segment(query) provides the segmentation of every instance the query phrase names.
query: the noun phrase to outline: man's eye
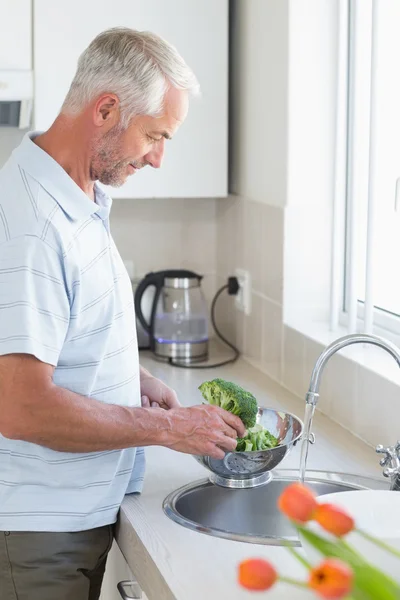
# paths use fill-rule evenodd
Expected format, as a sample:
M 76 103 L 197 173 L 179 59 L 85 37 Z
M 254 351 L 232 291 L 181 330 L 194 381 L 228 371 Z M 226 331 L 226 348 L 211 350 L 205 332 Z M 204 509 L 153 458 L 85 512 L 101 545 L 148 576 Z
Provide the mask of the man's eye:
M 154 143 L 159 142 L 161 138 L 157 138 L 159 139 L 153 137 L 149 135 L 147 135 L 148 139 Z

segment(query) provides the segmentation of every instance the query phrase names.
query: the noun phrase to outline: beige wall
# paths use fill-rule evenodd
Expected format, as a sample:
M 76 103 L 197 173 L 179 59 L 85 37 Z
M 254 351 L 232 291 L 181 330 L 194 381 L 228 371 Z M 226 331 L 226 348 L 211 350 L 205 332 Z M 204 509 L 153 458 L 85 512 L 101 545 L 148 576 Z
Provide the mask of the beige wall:
M 204 276 L 203 288 L 207 299 L 210 303 L 216 288 L 216 241 L 217 233 L 216 210 L 216 199 L 157 199 L 135 200 L 114 200 L 111 215 L 111 231 L 123 260 L 131 260 L 134 264 L 135 277 L 140 277 L 150 271 L 171 268 L 184 268 L 196 271 Z
M 231 198 L 217 201 L 218 242 L 217 249 L 218 284 L 222 284 L 225 273 L 239 267 L 250 271 L 252 279 L 252 311 L 249 317 L 235 310 L 229 298 L 225 298 L 220 310 L 220 317 L 231 337 L 235 338 L 245 356 L 264 369 L 277 380 L 281 381 L 282 339 L 284 232 L 284 207 L 287 201 L 288 155 L 289 0 L 234 0 L 231 4 L 231 68 L 230 79 L 231 93 L 230 122 L 231 148 Z
M 284 214 L 281 208 L 232 196 L 226 200 L 218 200 L 217 217 L 218 229 L 217 260 L 218 283 L 222 285 L 224 281 L 223 277 L 226 272 L 234 272 L 236 267 L 244 268 L 250 272 L 252 277 L 252 310 L 249 316 L 236 311 L 230 297 L 225 297 L 220 306 L 220 318 L 230 336 L 235 339 L 247 358 L 275 379 L 281 382 L 282 342 L 283 245 L 284 224 L 283 220 Z

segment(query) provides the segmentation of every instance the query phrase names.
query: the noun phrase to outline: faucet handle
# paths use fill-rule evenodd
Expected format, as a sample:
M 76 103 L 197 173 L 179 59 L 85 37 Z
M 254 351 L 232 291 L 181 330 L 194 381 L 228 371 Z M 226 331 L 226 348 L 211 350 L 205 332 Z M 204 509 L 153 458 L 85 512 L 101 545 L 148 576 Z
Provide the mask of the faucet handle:
M 380 465 L 387 468 L 384 469 L 383 474 L 386 477 L 393 477 L 400 474 L 400 442 L 397 442 L 396 446 L 386 447 L 379 445 L 376 448 L 376 453 L 385 455 L 380 461 Z
M 398 458 L 400 459 L 400 441 L 398 441 L 395 447 L 395 452 Z
M 376 448 L 376 453 L 385 455 L 380 461 L 380 466 L 385 467 L 389 464 L 391 464 L 394 457 L 394 453 L 392 448 L 390 447 L 386 447 L 386 448 L 382 445 L 378 445 Z
M 395 477 L 395 476 L 399 475 L 400 471 L 399 468 L 392 467 L 388 467 L 383 470 L 383 473 L 384 477 L 389 478 Z

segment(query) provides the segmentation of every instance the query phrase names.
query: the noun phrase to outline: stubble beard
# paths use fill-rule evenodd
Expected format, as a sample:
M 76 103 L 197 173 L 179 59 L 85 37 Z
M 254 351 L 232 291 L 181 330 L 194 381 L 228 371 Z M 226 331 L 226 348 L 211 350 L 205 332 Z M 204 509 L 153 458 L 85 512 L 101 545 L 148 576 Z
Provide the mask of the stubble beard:
M 102 184 L 114 187 L 119 187 L 123 185 L 127 178 L 127 174 L 126 170 L 129 164 L 126 159 L 122 160 L 119 149 L 121 136 L 123 130 L 120 126 L 116 125 L 100 139 L 96 141 L 96 144 L 92 151 L 91 174 L 91 179 L 94 181 L 99 180 Z

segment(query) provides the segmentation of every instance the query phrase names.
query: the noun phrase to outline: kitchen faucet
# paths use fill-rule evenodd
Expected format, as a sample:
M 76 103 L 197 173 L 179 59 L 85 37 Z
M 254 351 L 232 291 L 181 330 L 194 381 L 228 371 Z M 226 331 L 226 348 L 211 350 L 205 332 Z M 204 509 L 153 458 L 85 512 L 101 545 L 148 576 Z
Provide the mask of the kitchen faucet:
M 366 343 L 378 346 L 391 354 L 400 367 L 400 350 L 392 343 L 380 337 L 366 334 L 353 334 L 339 338 L 328 346 L 324 350 L 319 357 L 314 367 L 311 378 L 309 389 L 306 396 L 306 403 L 316 406 L 319 396 L 319 390 L 322 372 L 328 361 L 336 352 L 352 344 L 359 343 Z M 380 462 L 381 466 L 385 467 L 383 475 L 391 478 L 391 490 L 400 491 L 400 440 L 395 446 L 386 448 L 381 445 L 377 446 L 376 452 L 384 455 Z

